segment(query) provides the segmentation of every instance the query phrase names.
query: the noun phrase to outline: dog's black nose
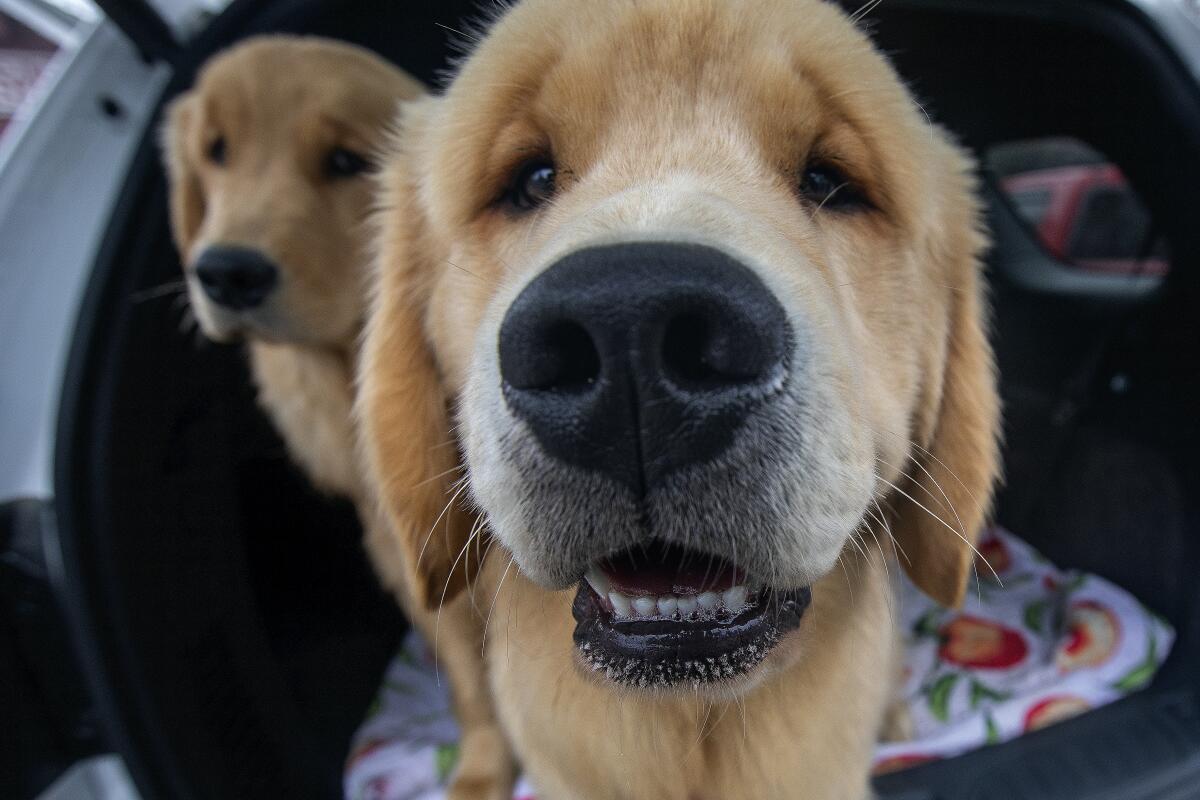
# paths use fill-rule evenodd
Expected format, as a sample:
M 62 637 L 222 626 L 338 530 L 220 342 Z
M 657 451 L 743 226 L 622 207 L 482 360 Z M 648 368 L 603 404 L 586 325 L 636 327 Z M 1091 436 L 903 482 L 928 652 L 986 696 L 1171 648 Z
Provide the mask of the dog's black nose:
M 275 265 L 258 251 L 248 248 L 229 246 L 213 246 L 204 250 L 196 261 L 194 270 L 207 296 L 216 303 L 233 310 L 254 308 L 263 302 L 277 283 L 278 271 Z
M 785 311 L 774 295 L 750 269 L 716 249 L 698 245 L 663 243 L 631 243 L 580 250 L 563 258 L 531 282 L 510 306 L 499 332 L 499 359 L 505 397 L 513 413 L 526 422 L 544 450 L 558 459 L 618 480 L 642 496 L 675 470 L 714 459 L 729 446 L 746 415 L 783 387 L 793 342 Z

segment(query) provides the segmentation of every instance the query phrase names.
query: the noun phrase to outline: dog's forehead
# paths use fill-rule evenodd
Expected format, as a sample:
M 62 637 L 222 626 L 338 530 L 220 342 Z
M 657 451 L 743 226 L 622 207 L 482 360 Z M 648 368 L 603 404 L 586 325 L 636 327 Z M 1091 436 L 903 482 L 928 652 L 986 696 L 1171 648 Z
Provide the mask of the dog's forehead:
M 514 90 L 529 99 L 529 93 L 556 92 L 573 106 L 606 102 L 614 95 L 625 97 L 670 91 L 680 96 L 750 94 L 787 76 L 829 92 L 871 84 L 884 92 L 901 88 L 893 72 L 866 37 L 838 8 L 823 0 L 646 0 L 634 3 L 581 4 L 556 0 L 524 0 L 500 18 L 465 62 L 449 93 L 477 95 L 479 89 Z
M 390 78 L 361 54 L 314 46 L 274 46 L 252 45 L 233 51 L 208 65 L 197 84 L 207 125 L 222 128 L 227 135 L 235 135 L 243 128 L 254 132 L 255 138 L 308 136 L 321 127 L 336 131 L 352 131 L 371 139 L 391 119 L 400 96 L 417 92 L 405 82 Z M 278 79 L 264 80 L 266 74 L 278 75 Z
M 633 171 L 644 165 L 670 170 L 674 160 L 721 170 L 749 165 L 775 171 L 796 169 L 814 140 L 834 141 L 837 156 L 853 159 L 880 185 L 918 174 L 930 140 L 928 125 L 891 67 L 840 9 L 822 0 L 649 0 L 637 3 L 583 4 L 554 0 L 524 0 L 500 19 L 468 58 L 448 92 L 437 128 L 456 131 L 454 137 L 437 137 L 440 167 L 473 173 L 474 185 L 491 188 L 524 152 L 543 150 L 578 175 L 609 153 L 620 153 L 617 161 Z

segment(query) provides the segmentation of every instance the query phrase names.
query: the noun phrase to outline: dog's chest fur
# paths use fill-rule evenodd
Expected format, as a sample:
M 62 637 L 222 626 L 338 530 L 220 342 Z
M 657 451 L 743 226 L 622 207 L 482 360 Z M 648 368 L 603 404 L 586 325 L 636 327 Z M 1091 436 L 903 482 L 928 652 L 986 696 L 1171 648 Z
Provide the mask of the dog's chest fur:
M 260 403 L 281 435 L 291 456 L 318 489 L 354 500 L 361 500 L 363 483 L 355 458 L 355 437 L 352 420 L 353 386 L 348 359 L 339 353 L 287 344 L 252 342 L 249 347 L 251 367 Z

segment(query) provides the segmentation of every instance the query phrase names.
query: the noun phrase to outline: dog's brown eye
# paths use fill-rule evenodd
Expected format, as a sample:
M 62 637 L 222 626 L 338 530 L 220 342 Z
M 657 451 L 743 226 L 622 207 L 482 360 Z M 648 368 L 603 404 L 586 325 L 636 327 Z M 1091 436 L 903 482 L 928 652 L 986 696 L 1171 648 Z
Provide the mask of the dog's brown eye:
M 829 163 L 817 163 L 806 167 L 801 182 L 800 191 L 804 198 L 815 204 L 820 208 L 848 210 L 868 206 L 869 202 L 865 195 L 841 169 Z
M 207 153 L 209 160 L 213 163 L 219 165 L 224 165 L 226 158 L 226 151 L 227 149 L 225 137 L 219 136 L 210 143 Z
M 555 191 L 556 169 L 552 162 L 538 160 L 527 164 L 517 173 L 517 177 L 508 192 L 505 199 L 515 208 L 521 210 L 530 210 L 539 206 L 551 199 Z
M 327 158 L 325 166 L 326 173 L 332 177 L 351 177 L 363 173 L 369 169 L 370 163 L 366 157 L 349 149 L 339 147 L 331 150 Z

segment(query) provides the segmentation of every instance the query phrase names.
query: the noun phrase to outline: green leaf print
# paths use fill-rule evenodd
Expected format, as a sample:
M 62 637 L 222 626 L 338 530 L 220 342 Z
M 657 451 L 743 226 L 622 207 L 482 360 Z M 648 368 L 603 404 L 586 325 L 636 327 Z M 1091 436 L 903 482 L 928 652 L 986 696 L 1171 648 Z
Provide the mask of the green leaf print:
M 1081 573 L 1075 573 L 1065 585 L 1065 589 L 1066 593 L 1071 594 L 1083 587 L 1089 578 L 1088 573 L 1079 572 Z
M 1152 663 L 1143 663 L 1131 671 L 1113 684 L 1113 688 L 1119 691 L 1127 693 L 1133 692 L 1145 687 L 1154 676 L 1157 665 Z
M 978 681 L 972 680 L 969 698 L 970 706 L 973 709 L 977 708 L 980 702 L 984 700 L 997 702 L 1006 700 L 1011 697 L 1011 693 L 993 689 Z
M 1039 634 L 1043 633 L 1044 629 L 1046 613 L 1049 604 L 1047 599 L 1041 599 L 1030 603 L 1024 608 L 1023 619 L 1025 627 L 1035 633 Z
M 1001 740 L 1001 735 L 998 727 L 991 715 L 987 714 L 985 717 L 986 735 L 985 744 L 998 744 Z
M 1012 575 L 1006 578 L 1003 584 L 1004 590 L 1011 590 L 1015 588 L 1029 583 L 1035 580 L 1035 576 L 1027 573 Z
M 447 781 L 457 762 L 459 754 L 459 748 L 458 744 L 443 744 L 437 746 L 435 757 L 435 764 L 439 783 L 445 784 Z
M 1158 668 L 1157 649 L 1157 640 L 1152 626 L 1149 630 L 1147 656 L 1142 662 L 1119 680 L 1113 684 L 1113 688 L 1124 693 L 1129 693 L 1143 688 L 1150 682 Z
M 1002 579 L 992 575 L 985 566 L 978 574 L 978 580 L 973 582 L 971 592 L 981 601 L 985 603 L 991 602 L 996 595 L 1011 591 L 1016 588 L 1033 580 L 1033 576 L 1026 574 L 1005 575 Z
M 947 722 L 949 715 L 949 704 L 951 693 L 959 678 L 958 673 L 952 673 L 943 676 L 933 683 L 927 690 L 929 708 L 933 716 L 940 721 Z
M 918 638 L 927 637 L 935 637 L 939 636 L 939 624 L 944 613 L 943 609 L 938 608 L 930 610 L 919 618 L 913 625 L 913 635 Z

